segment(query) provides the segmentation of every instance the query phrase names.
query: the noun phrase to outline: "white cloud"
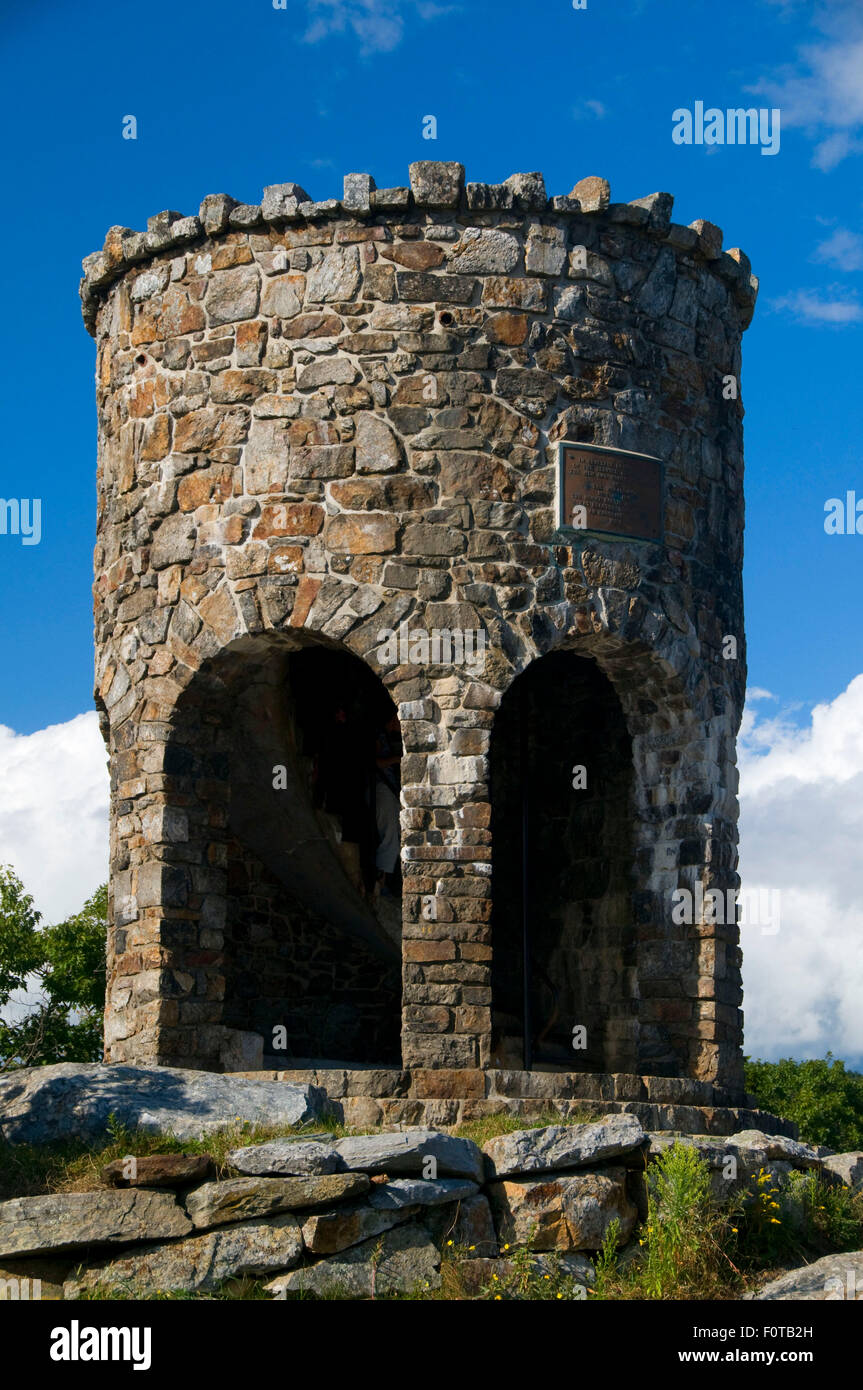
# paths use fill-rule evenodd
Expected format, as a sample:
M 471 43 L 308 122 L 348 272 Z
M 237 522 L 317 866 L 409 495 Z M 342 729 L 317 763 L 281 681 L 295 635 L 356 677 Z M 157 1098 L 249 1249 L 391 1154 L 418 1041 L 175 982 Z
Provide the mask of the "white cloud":
M 783 128 L 802 127 L 816 142 L 812 162 L 815 167 L 828 172 L 849 155 L 863 151 L 863 21 L 858 0 L 834 0 L 833 6 L 815 9 L 813 23 L 825 37 L 799 48 L 796 61 L 766 75 L 747 90 L 768 98 L 771 104 L 780 108 Z
M 605 106 L 601 101 L 594 99 L 586 99 L 579 105 L 572 108 L 572 117 L 577 120 L 587 118 L 602 119 L 607 115 L 607 110 Z
M 816 706 L 803 728 L 782 711 L 772 717 L 761 716 L 748 701 L 740 737 L 741 875 L 744 889 L 778 889 L 781 894 L 781 926 L 777 934 L 765 934 L 758 925 L 742 927 L 745 1030 L 746 1051 L 752 1056 L 823 1056 L 827 1049 L 859 1066 L 863 1055 L 863 900 L 860 893 L 860 846 L 863 841 L 863 678 L 861 674 L 832 702 Z
M 314 44 L 335 35 L 352 34 L 359 42 L 361 56 L 392 51 L 398 46 L 404 35 L 406 13 L 414 13 L 423 21 L 430 21 L 442 16 L 458 7 L 451 5 L 441 5 L 429 0 L 306 0 L 310 22 L 303 38 L 306 43 Z
M 778 310 L 787 310 L 804 322 L 842 326 L 863 321 L 863 308 L 854 297 L 843 297 L 843 291 L 834 289 L 826 292 L 799 290 L 771 301 L 771 308 Z
M 48 925 L 77 911 L 108 875 L 108 808 L 109 786 L 105 749 L 94 711 L 28 735 L 20 735 L 0 724 L 0 765 L 2 780 L 0 803 L 0 863 L 11 863 Z
M 853 271 L 863 268 L 863 236 L 839 226 L 829 238 L 819 244 L 813 256 L 814 260 L 833 265 L 844 271 Z

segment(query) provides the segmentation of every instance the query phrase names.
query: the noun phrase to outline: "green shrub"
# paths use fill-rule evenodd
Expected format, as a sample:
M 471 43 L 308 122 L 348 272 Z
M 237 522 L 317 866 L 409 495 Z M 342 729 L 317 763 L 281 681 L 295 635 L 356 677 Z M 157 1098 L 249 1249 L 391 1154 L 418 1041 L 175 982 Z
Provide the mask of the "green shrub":
M 728 1251 L 748 1269 L 772 1268 L 777 1265 L 797 1263 L 826 1254 L 859 1248 L 863 1237 L 863 1198 L 851 1189 L 825 1182 L 817 1171 L 792 1171 L 786 1180 L 778 1182 L 770 1171 L 762 1168 L 730 1206 Z
M 811 1144 L 825 1145 L 839 1152 L 863 1148 L 863 1074 L 845 1070 L 845 1063 L 828 1052 L 824 1059 L 798 1061 L 788 1058 L 773 1062 L 745 1059 L 745 1083 L 747 1091 L 755 1094 L 762 1108 L 793 1121 L 799 1126 L 801 1139 Z
M 0 1070 L 65 1061 L 81 1062 L 98 1061 L 102 1058 L 102 1021 L 106 982 L 107 884 L 99 888 L 77 914 L 54 926 L 40 928 L 41 916 L 11 866 L 0 866 L 0 1008 L 8 1004 L 14 992 L 38 989 L 38 997 L 27 1013 L 19 1020 L 0 1020 Z
M 711 1202 L 709 1167 L 694 1147 L 675 1142 L 648 1170 L 648 1217 L 644 1240 L 647 1251 L 643 1274 L 645 1296 L 652 1299 L 691 1297 L 714 1277 L 719 1255 L 719 1217 Z

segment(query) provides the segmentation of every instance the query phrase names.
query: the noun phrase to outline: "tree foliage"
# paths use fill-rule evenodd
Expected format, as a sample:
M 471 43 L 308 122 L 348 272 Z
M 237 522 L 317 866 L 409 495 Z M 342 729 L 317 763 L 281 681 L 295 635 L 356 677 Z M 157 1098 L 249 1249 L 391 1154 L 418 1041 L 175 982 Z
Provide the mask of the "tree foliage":
M 97 889 L 78 913 L 56 925 L 40 928 L 41 916 L 12 867 L 0 865 L 0 1011 L 0 1070 L 63 1061 L 100 1061 L 102 1056 L 102 1015 L 105 997 L 105 948 L 107 913 L 107 884 Z M 13 997 L 17 992 L 36 997 L 24 1017 L 18 1017 Z
M 863 1149 L 863 1074 L 846 1070 L 845 1063 L 828 1052 L 825 1058 L 801 1061 L 786 1058 L 776 1062 L 745 1059 L 745 1089 L 757 1096 L 760 1106 L 766 1110 L 797 1122 L 801 1139 L 812 1144 L 824 1145 L 838 1151 Z

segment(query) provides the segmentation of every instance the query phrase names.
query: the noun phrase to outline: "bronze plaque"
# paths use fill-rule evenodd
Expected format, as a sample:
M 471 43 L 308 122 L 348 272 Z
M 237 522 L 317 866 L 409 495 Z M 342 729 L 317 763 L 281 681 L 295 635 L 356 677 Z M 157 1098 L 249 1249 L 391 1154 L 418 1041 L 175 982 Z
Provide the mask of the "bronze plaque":
M 661 461 L 650 456 L 598 446 L 562 443 L 560 447 L 559 526 L 648 541 L 661 541 L 663 526 L 662 483 L 663 466 Z M 584 509 L 575 516 L 576 508 Z

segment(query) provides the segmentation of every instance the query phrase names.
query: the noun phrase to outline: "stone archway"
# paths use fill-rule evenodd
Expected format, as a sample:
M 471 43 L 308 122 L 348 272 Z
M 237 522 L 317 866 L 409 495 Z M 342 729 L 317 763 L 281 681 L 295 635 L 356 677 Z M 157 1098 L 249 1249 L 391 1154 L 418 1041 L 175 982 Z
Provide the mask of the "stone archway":
M 632 746 L 621 706 L 612 685 L 595 661 L 568 651 L 555 651 L 531 663 L 506 691 L 495 719 L 490 756 L 493 845 L 493 1058 L 500 1066 L 590 1071 L 634 1070 L 636 1062 L 635 930 L 633 904 L 633 863 Z
M 338 796 L 339 777 L 344 785 L 361 764 L 374 782 L 374 730 L 395 708 L 383 685 L 368 665 L 333 641 L 270 634 L 238 640 L 201 668 L 176 703 L 165 758 L 167 812 L 183 815 L 188 838 L 180 849 L 189 885 L 183 910 L 186 927 L 172 954 L 183 993 L 178 1000 L 178 1028 L 195 1023 L 198 1053 L 217 1051 L 218 1064 L 231 1070 L 316 1065 L 400 1065 L 401 953 L 399 903 L 381 904 L 374 895 L 374 802 L 361 803 L 363 788 L 355 777 L 348 793 Z M 348 708 L 351 719 L 334 758 L 327 720 L 337 706 Z M 328 795 L 321 795 L 321 762 L 328 753 Z M 176 923 L 163 923 L 163 937 L 177 932 Z

